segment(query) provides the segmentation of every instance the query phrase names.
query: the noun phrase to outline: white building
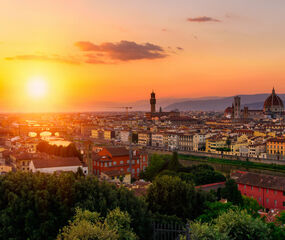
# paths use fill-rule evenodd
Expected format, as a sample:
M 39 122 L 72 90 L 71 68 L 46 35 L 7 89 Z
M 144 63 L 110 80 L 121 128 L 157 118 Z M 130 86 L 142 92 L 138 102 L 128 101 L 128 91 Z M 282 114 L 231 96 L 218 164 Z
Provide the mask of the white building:
M 129 143 L 130 137 L 130 132 L 128 131 L 120 131 L 119 137 L 121 142 L 128 143 Z
M 150 144 L 151 136 L 150 138 L 150 133 L 144 132 L 139 132 L 138 135 L 138 145 L 143 146 L 149 146 Z
M 166 134 L 165 135 L 165 143 L 164 143 L 168 150 L 173 151 L 177 150 L 178 148 L 179 137 L 178 136 L 176 133 L 168 133 Z
M 30 161 L 29 167 L 30 171 L 35 172 L 51 173 L 64 171 L 68 171 L 77 172 L 78 168 L 81 168 L 84 174 L 88 174 L 88 170 L 87 166 L 83 166 L 79 158 L 75 157 L 64 157 L 66 158 L 60 157 L 51 156 L 48 158 L 44 158 L 34 159 Z
M 194 151 L 198 151 L 203 148 L 205 147 L 206 141 L 206 135 L 202 134 L 194 134 L 193 139 L 193 149 Z
M 164 147 L 164 135 L 161 133 L 156 133 L 151 135 L 153 136 L 151 137 L 152 141 L 152 146 L 156 147 L 160 147 L 160 148 Z

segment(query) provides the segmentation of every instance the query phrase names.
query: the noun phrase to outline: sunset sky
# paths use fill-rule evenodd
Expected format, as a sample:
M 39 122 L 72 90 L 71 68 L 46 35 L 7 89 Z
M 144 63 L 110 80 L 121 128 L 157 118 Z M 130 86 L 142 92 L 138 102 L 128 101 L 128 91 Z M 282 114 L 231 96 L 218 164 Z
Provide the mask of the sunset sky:
M 229 96 L 237 94 L 269 93 L 274 85 L 277 93 L 285 93 L 285 32 L 284 28 L 285 16 L 284 12 L 285 4 L 284 0 L 168 0 L 7 0 L 0 3 L 0 86 L 1 94 L 0 107 L 1 111 L 62 111 L 89 110 L 101 102 L 114 101 L 133 101 L 149 98 L 150 91 L 154 89 L 160 98 L 170 97 L 189 98 L 208 96 Z M 32 88 L 41 89 L 34 92 Z

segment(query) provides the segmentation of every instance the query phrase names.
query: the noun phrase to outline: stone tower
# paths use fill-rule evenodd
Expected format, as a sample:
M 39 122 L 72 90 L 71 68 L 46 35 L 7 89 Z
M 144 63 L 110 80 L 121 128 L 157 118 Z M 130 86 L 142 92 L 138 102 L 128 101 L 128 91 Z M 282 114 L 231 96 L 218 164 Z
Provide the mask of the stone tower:
M 234 97 L 234 119 L 239 119 L 241 117 L 241 113 L 240 104 L 241 101 L 239 96 L 235 96 L 237 97 Z
M 152 90 L 150 101 L 151 109 L 151 113 L 155 113 L 156 111 L 156 101 L 155 94 Z

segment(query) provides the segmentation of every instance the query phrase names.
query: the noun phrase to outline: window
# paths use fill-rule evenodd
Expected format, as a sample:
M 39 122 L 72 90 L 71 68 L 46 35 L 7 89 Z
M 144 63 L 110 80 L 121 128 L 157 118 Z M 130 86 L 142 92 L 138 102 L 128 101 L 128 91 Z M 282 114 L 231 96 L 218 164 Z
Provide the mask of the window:
M 277 193 L 277 191 L 275 189 L 274 192 L 275 196 Z
M 277 200 L 274 200 L 274 205 L 277 206 Z
M 115 161 L 114 160 L 113 165 L 116 165 L 118 163 Z
M 105 165 L 106 168 L 108 166 L 106 162 Z
M 244 189 L 246 189 L 246 185 L 244 185 Z
M 137 160 L 137 164 L 139 164 L 139 160 Z
M 266 189 L 266 193 L 270 192 L 269 191 L 269 189 Z
M 269 203 L 269 199 L 267 197 L 266 199 L 266 203 Z
M 285 196 L 285 192 L 283 192 L 283 196 Z
M 138 174 L 140 170 L 138 167 L 137 170 Z
M 261 203 L 261 197 L 258 198 Z
M 253 186 L 251 186 L 251 190 L 253 190 Z
M 143 160 L 145 163 L 145 156 L 143 156 Z
M 109 166 L 112 166 L 112 162 L 109 162 Z
M 285 207 L 285 202 L 283 202 L 283 207 Z
M 261 189 L 259 186 L 259 191 L 260 193 Z
M 124 164 L 124 161 L 120 161 L 120 164 Z

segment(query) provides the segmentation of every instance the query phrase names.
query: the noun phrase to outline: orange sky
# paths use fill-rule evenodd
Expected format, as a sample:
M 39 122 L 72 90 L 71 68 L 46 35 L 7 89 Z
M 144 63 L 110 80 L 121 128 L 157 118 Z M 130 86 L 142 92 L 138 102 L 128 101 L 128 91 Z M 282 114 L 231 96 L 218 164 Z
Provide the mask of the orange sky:
M 277 93 L 285 93 L 285 33 L 283 24 L 285 20 L 284 10 L 285 6 L 284 0 L 269 1 L 265 0 L 241 0 L 237 1 L 221 0 L 179 0 L 175 1 L 167 0 L 111 0 L 105 1 L 83 0 L 10 0 L 0 2 L 1 29 L 0 42 L 0 110 L 5 111 L 64 111 L 93 109 L 97 102 L 114 101 L 131 101 L 149 98 L 150 91 L 154 89 L 160 97 L 178 97 L 227 96 L 238 94 L 245 94 L 270 92 L 274 84 Z M 39 77 L 47 83 L 47 93 L 43 98 L 35 99 L 28 95 L 27 86 L 30 79 Z

